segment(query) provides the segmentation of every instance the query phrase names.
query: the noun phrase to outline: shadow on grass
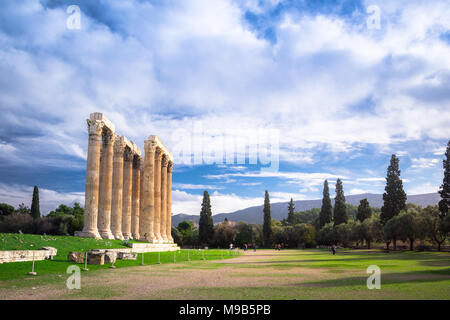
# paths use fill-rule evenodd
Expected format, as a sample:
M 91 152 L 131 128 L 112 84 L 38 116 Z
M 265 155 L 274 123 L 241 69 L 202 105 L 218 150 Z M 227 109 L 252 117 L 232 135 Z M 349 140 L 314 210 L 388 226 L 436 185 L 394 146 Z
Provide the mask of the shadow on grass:
M 389 273 L 381 275 L 381 285 L 394 284 L 421 283 L 432 282 L 450 281 L 450 268 L 447 269 L 428 271 L 405 272 L 399 273 Z M 355 276 L 337 279 L 333 279 L 308 282 L 304 282 L 291 284 L 288 286 L 313 287 L 321 287 L 328 288 L 335 287 L 358 286 L 366 286 L 367 276 Z M 443 275 L 447 277 L 442 277 Z
M 384 254 L 378 252 L 378 255 L 374 256 L 351 257 L 346 258 L 345 253 L 334 256 L 335 258 L 330 254 L 330 259 L 302 259 L 300 256 L 299 259 L 289 260 L 276 260 L 254 261 L 247 262 L 245 261 L 239 262 L 237 261 L 233 264 L 269 264 L 292 263 L 315 263 L 338 262 L 372 261 L 373 260 L 418 260 L 422 259 L 427 261 L 419 261 L 425 265 L 434 266 L 450 266 L 450 255 L 433 255 L 421 253 L 415 253 L 405 254 L 401 253 L 393 254 Z M 355 255 L 355 253 L 350 253 L 350 255 Z M 344 256 L 341 258 L 336 258 L 339 256 Z M 435 260 L 433 261 L 428 261 L 429 260 Z

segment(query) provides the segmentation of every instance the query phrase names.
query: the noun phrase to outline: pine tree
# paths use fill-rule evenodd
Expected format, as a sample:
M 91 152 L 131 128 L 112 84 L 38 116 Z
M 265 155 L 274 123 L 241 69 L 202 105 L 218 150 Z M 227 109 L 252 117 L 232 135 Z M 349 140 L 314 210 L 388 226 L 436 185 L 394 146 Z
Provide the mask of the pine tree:
M 319 225 L 321 229 L 325 224 L 332 222 L 332 205 L 329 192 L 329 187 L 328 182 L 326 179 L 324 183 L 323 194 L 322 205 L 319 217 Z
M 443 183 L 440 188 L 439 192 L 442 199 L 439 203 L 439 210 L 441 213 L 441 218 L 445 218 L 450 209 L 450 140 L 449 140 L 446 151 L 445 155 L 445 159 L 443 161 L 444 174 Z
M 264 215 L 263 234 L 264 244 L 267 248 L 271 247 L 272 243 L 272 227 L 271 223 L 272 223 L 271 219 L 270 204 L 269 194 L 267 190 L 265 191 L 264 210 Z
M 401 210 L 405 209 L 407 196 L 403 189 L 402 181 L 400 178 L 399 159 L 393 154 L 390 161 L 390 164 L 387 170 L 385 193 L 383 194 L 383 198 L 384 204 L 381 209 L 381 213 L 380 218 L 383 224 L 393 217 L 399 214 Z
M 199 222 L 199 241 L 200 245 L 205 245 L 209 244 L 212 240 L 213 236 L 213 226 L 214 228 L 211 208 L 209 192 L 205 190 L 204 192 Z
M 40 218 L 40 214 L 39 195 L 39 191 L 37 186 L 34 186 L 32 201 L 31 208 L 31 216 L 35 219 L 36 219 Z
M 288 206 L 288 215 L 287 220 L 289 225 L 294 225 L 295 221 L 295 217 L 294 212 L 295 208 L 294 203 L 292 197 L 291 199 Z
M 372 210 L 367 199 L 362 199 L 361 201 L 360 199 L 360 204 L 358 207 L 358 209 L 356 217 L 360 222 L 362 222 L 366 219 L 370 218 L 372 214 Z
M 336 192 L 335 200 L 334 213 L 334 225 L 338 225 L 344 223 L 346 223 L 348 219 L 347 212 L 346 204 L 345 203 L 345 199 L 342 182 L 340 179 L 337 179 L 335 192 Z

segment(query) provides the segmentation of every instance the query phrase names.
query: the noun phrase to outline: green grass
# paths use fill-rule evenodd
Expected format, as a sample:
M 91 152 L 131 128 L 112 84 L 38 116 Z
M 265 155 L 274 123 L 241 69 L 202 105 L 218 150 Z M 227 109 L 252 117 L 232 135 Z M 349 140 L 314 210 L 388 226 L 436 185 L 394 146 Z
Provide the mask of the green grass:
M 284 250 L 279 255 L 267 250 L 258 250 L 261 257 L 269 253 L 273 255 L 247 263 L 233 264 L 234 272 L 229 277 L 237 277 L 243 281 L 243 286 L 179 288 L 167 290 L 149 298 L 156 299 L 160 297 L 172 299 L 181 299 L 184 295 L 194 296 L 199 299 L 342 299 L 450 299 L 450 254 L 442 252 L 405 252 L 387 253 L 373 250 L 369 251 L 343 251 L 334 256 L 327 252 L 316 250 Z M 368 290 L 366 283 L 368 276 L 366 270 L 369 265 L 378 265 L 381 270 L 381 290 Z M 246 286 L 245 280 L 263 278 L 260 285 Z M 306 270 L 316 271 L 311 273 Z
M 67 260 L 68 253 L 72 251 L 79 252 L 84 252 L 93 249 L 103 249 L 126 248 L 120 240 L 100 240 L 85 238 L 58 236 L 48 236 L 17 234 L 0 234 L 0 250 L 9 250 L 40 249 L 45 246 L 50 246 L 58 249 L 57 257 L 56 255 L 53 260 L 35 261 L 35 270 L 39 277 L 47 275 L 53 275 L 49 278 L 42 279 L 45 284 L 52 279 L 58 282 L 58 276 L 67 276 L 66 273 L 68 266 L 76 264 Z M 226 250 L 208 250 L 196 252 L 198 250 L 181 250 L 174 252 L 161 252 L 158 256 L 157 252 L 144 253 L 144 264 L 148 265 L 162 263 L 160 264 L 174 263 L 174 257 L 178 263 L 188 261 L 188 254 L 190 261 L 196 261 L 224 259 L 234 258 L 234 254 Z M 25 285 L 28 283 L 26 279 L 30 277 L 26 274 L 31 271 L 32 266 L 32 262 L 17 262 L 0 264 L 0 281 L 5 280 L 4 286 Z M 142 262 L 142 254 L 138 254 L 138 260 L 117 260 L 115 264 L 116 268 L 120 268 L 136 266 L 140 266 Z M 88 265 L 88 270 L 95 270 L 108 269 L 110 264 L 106 265 Z M 22 280 L 26 281 L 8 281 L 11 280 Z M 83 263 L 78 265 L 83 268 Z
M 450 252 L 388 252 L 373 250 L 339 250 L 335 257 L 325 250 L 283 250 L 279 252 L 272 250 L 258 250 L 257 253 L 249 252 L 252 257 L 238 260 L 231 264 L 221 263 L 222 257 L 226 260 L 235 256 L 227 250 L 204 250 L 205 262 L 202 251 L 192 250 L 181 250 L 176 253 L 176 264 L 174 264 L 174 252 L 162 252 L 160 256 L 161 268 L 152 268 L 152 273 L 144 268 L 131 268 L 141 264 L 141 253 L 136 261 L 117 260 L 116 268 L 129 268 L 125 270 L 127 274 L 134 274 L 148 283 L 159 277 L 177 277 L 177 287 L 170 289 L 163 287 L 150 295 L 134 292 L 133 297 L 139 299 L 184 299 L 188 296 L 197 299 L 388 299 L 450 299 Z M 58 248 L 58 254 L 53 261 L 36 261 L 36 269 L 38 276 L 34 277 L 26 275 L 31 269 L 31 262 L 17 263 L 0 264 L 0 287 L 4 294 L 23 288 L 38 287 L 42 290 L 64 289 L 67 267 L 74 264 L 67 261 L 68 251 L 86 251 L 90 249 L 124 248 L 120 241 L 99 240 L 69 237 L 0 234 L 0 249 L 20 249 L 29 248 L 38 249 L 44 245 Z M 89 270 L 84 278 L 89 285 L 83 285 L 83 290 L 64 293 L 60 298 L 70 298 L 107 299 L 117 297 L 124 297 L 124 289 L 129 283 L 108 284 L 97 280 L 109 266 L 88 265 Z M 192 286 L 192 281 L 184 281 L 185 274 L 192 274 L 193 269 L 200 279 L 211 272 L 219 274 L 224 281 L 222 285 L 203 283 L 199 286 Z M 368 290 L 366 285 L 367 275 L 366 270 L 369 265 L 378 265 L 381 269 L 381 290 Z M 144 260 L 145 265 L 155 265 L 158 261 L 158 253 L 145 253 Z M 187 263 L 188 252 L 191 262 Z

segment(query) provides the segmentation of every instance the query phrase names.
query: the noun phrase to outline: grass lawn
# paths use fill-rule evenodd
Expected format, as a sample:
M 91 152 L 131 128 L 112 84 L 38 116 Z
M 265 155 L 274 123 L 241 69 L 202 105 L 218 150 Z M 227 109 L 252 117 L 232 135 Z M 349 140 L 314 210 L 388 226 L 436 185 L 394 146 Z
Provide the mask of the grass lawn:
M 82 272 L 82 290 L 68 290 L 64 284 L 68 276 L 65 271 L 70 264 L 66 261 L 68 251 L 94 248 L 95 240 L 64 237 L 50 237 L 56 239 L 53 246 L 58 248 L 59 244 L 76 240 L 80 241 L 77 248 L 69 249 L 69 244 L 61 244 L 61 251 L 54 261 L 36 262 L 37 277 L 25 276 L 31 267 L 31 263 L 14 263 L 0 265 L 0 299 L 200 299 L 391 299 L 450 299 L 450 253 L 442 252 L 403 252 L 387 253 L 375 250 L 341 250 L 334 256 L 327 251 L 319 250 L 266 250 L 248 251 L 238 256 L 229 255 L 227 250 L 205 250 L 206 261 L 202 260 L 202 254 L 194 250 L 189 251 L 191 262 L 187 261 L 187 250 L 182 250 L 176 254 L 176 264 L 173 259 L 173 253 L 161 253 L 161 264 L 157 264 L 157 254 L 151 253 L 145 254 L 145 266 L 140 266 L 140 255 L 138 261 L 117 261 L 117 269 L 110 269 L 106 266 L 89 266 L 90 271 Z M 369 290 L 365 284 L 369 275 L 365 272 L 370 265 L 378 265 L 381 270 L 381 290 Z M 121 246 L 120 242 L 110 241 L 112 246 Z M 99 242 L 97 248 L 106 248 Z
M 51 275 L 42 280 L 44 284 L 50 279 L 58 280 L 62 275 L 66 276 L 66 271 L 69 265 L 76 264 L 67 260 L 68 253 L 72 251 L 79 252 L 84 252 L 94 249 L 103 249 L 128 248 L 119 240 L 101 240 L 64 236 L 47 236 L 23 234 L 0 234 L 0 250 L 38 250 L 45 246 L 50 246 L 58 249 L 57 257 L 56 255 L 53 260 L 35 261 L 35 270 L 38 274 L 38 279 L 40 276 Z M 234 254 L 226 250 L 208 250 L 197 252 L 197 250 L 180 250 L 176 252 L 161 252 L 159 256 L 157 252 L 144 253 L 144 264 L 158 264 L 158 260 L 161 264 L 177 262 L 188 261 L 188 254 L 191 261 L 198 261 L 220 259 L 228 259 L 234 257 Z M 0 287 L 16 286 L 25 285 L 30 282 L 27 273 L 32 269 L 32 262 L 0 263 Z M 116 268 L 140 266 L 142 262 L 142 254 L 138 254 L 138 260 L 117 260 L 115 264 Z M 90 271 L 109 269 L 110 264 L 106 265 L 87 265 Z M 83 263 L 78 266 L 83 267 Z

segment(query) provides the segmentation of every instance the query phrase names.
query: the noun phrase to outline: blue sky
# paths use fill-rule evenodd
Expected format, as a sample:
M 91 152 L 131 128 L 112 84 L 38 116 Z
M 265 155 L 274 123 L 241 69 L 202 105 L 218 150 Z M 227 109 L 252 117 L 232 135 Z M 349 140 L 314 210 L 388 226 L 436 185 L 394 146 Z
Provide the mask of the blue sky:
M 383 193 L 386 170 L 392 152 L 398 155 L 407 194 L 436 192 L 442 181 L 442 159 L 450 133 L 450 3 L 446 1 L 359 1 L 219 0 L 147 1 L 139 0 L 87 1 L 25 0 L 0 2 L 0 109 L 2 116 L 0 131 L 0 201 L 17 205 L 22 202 L 29 204 L 33 185 L 40 186 L 42 211 L 47 212 L 61 203 L 83 202 L 87 138 L 86 119 L 91 112 L 102 112 L 115 123 L 117 132 L 133 140 L 143 149 L 143 141 L 151 134 L 157 134 L 175 155 L 173 202 L 173 213 L 199 214 L 202 190 L 207 189 L 212 195 L 213 213 L 229 212 L 262 203 L 265 188 L 270 191 L 272 202 L 320 198 L 324 178 L 333 184 L 338 177 L 343 179 L 345 194 Z M 236 145 L 250 146 L 253 138 L 271 151 L 269 161 L 255 164 Z M 68 5 L 78 5 L 81 10 L 81 29 L 72 31 L 66 27 Z M 207 161 L 206 154 L 244 156 L 245 162 L 219 160 L 212 164 L 192 163 L 190 156 Z M 371 28 L 366 22 L 372 15 L 371 4 L 380 10 L 380 28 Z

